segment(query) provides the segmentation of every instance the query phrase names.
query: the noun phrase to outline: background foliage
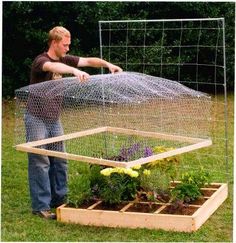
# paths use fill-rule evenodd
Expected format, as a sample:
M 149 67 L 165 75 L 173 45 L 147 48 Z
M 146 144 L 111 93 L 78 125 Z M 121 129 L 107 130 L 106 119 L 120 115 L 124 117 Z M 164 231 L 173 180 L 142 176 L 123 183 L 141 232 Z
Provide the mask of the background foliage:
M 50 29 L 57 25 L 63 25 L 71 31 L 72 37 L 71 54 L 75 54 L 81 56 L 99 56 L 99 43 L 98 20 L 145 19 L 192 18 L 224 17 L 226 24 L 226 54 L 227 60 L 226 64 L 227 70 L 227 88 L 233 90 L 234 82 L 234 35 L 235 3 L 231 2 L 146 2 L 27 2 L 23 2 L 3 2 L 3 72 L 2 76 L 3 84 L 3 97 L 12 97 L 16 88 L 28 85 L 31 63 L 36 56 L 47 49 L 47 34 Z M 90 73 L 95 72 L 91 70 Z

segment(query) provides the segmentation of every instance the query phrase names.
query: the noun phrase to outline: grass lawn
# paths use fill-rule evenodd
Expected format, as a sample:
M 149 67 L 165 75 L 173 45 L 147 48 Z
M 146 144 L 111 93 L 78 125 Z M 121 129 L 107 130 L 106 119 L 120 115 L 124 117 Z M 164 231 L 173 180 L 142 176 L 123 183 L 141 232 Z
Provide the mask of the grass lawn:
M 232 242 L 233 228 L 233 145 L 234 113 L 233 115 L 234 97 L 231 93 L 228 98 L 229 132 L 229 168 L 230 172 L 229 181 L 229 197 L 223 204 L 197 232 L 191 233 L 184 233 L 168 232 L 161 230 L 133 229 L 106 228 L 102 227 L 93 227 L 69 224 L 65 224 L 54 221 L 48 221 L 38 217 L 32 216 L 31 211 L 27 177 L 27 153 L 17 152 L 14 147 L 14 128 L 15 124 L 14 113 L 14 101 L 3 101 L 2 134 L 2 215 L 1 233 L 2 241 L 95 241 L 139 241 L 146 242 L 154 241 L 162 242 L 167 241 L 178 242 L 182 242 L 186 241 L 191 242 L 199 241 L 212 242 Z M 70 162 L 69 169 L 73 168 L 74 162 Z

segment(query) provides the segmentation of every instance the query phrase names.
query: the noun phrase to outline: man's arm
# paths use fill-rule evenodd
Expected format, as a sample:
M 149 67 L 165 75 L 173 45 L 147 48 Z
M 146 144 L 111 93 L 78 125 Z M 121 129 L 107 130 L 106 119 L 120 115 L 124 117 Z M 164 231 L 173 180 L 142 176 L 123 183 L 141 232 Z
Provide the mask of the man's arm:
M 80 59 L 78 63 L 78 67 L 104 67 L 109 69 L 111 73 L 119 72 L 123 71 L 120 67 L 112 64 L 102 59 L 94 57 L 87 57 L 89 58 L 80 57 Z
M 49 61 L 44 63 L 42 68 L 45 72 L 47 71 L 55 73 L 66 74 L 72 74 L 78 78 L 81 80 L 79 81 L 84 81 L 88 79 L 89 78 L 89 74 L 85 72 L 81 71 L 76 68 L 72 67 L 62 63 L 56 62 L 51 62 Z

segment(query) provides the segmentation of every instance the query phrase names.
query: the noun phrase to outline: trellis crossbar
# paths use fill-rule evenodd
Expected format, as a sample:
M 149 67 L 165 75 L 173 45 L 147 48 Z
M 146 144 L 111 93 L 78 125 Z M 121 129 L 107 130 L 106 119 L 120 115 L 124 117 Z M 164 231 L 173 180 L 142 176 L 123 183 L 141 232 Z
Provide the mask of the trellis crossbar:
M 203 139 L 169 134 L 152 132 L 143 131 L 114 127 L 101 127 L 97 128 L 68 134 L 51 138 L 44 139 L 36 141 L 29 142 L 22 144 L 16 145 L 16 150 L 20 151 L 37 154 L 62 158 L 70 160 L 85 162 L 89 163 L 94 164 L 104 165 L 114 167 L 123 167 L 128 168 L 132 167 L 136 165 L 140 165 L 148 163 L 153 161 L 162 159 L 188 152 L 202 148 L 212 145 L 211 139 Z M 64 152 L 48 150 L 49 149 L 36 148 L 40 146 L 52 143 L 59 142 L 81 137 L 97 134 L 103 132 L 110 132 L 123 134 L 128 135 L 134 135 L 159 139 L 175 141 L 186 142 L 191 143 L 189 145 L 174 149 L 170 151 L 164 152 L 147 157 L 127 162 L 119 162 L 117 161 L 91 157 Z

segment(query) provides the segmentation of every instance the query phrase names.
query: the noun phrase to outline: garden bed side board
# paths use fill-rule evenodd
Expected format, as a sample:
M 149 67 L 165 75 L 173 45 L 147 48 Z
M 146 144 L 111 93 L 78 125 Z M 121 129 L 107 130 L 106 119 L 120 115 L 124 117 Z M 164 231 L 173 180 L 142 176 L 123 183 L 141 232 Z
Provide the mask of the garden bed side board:
M 113 211 L 94 209 L 99 202 L 91 206 L 86 209 L 76 208 L 67 207 L 65 204 L 57 208 L 57 220 L 60 222 L 81 224 L 82 225 L 100 226 L 111 227 L 136 228 L 161 229 L 171 231 L 188 232 L 192 232 L 198 230 L 204 223 L 217 209 L 220 205 L 224 202 L 228 195 L 228 187 L 226 183 L 212 183 L 212 185 L 219 185 L 220 187 L 216 189 L 211 188 L 207 188 L 207 190 L 211 189 L 216 191 L 201 205 L 191 205 L 198 208 L 192 215 L 185 215 L 163 214 L 160 212 L 169 204 L 159 204 L 161 205 L 154 213 L 150 213 L 130 212 L 126 211 L 132 204 L 132 202 L 127 204 L 124 208 L 119 211 Z

